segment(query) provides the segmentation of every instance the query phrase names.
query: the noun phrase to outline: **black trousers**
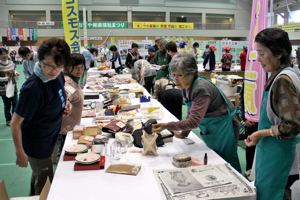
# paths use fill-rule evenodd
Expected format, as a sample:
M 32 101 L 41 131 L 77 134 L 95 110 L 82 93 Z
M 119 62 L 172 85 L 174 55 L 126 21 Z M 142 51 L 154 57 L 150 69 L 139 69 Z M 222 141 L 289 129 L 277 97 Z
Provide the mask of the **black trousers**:
M 18 100 L 18 96 L 17 92 L 15 92 L 13 97 L 9 98 L 5 97 L 7 96 L 2 96 L 3 101 L 4 105 L 4 112 L 6 120 L 6 123 L 10 122 L 12 118 L 12 114 L 13 114 Z
M 144 78 L 145 84 L 144 86 L 145 88 L 149 93 L 150 95 L 151 93 L 151 89 L 153 94 L 153 88 L 152 90 L 154 83 L 153 85 L 153 81 L 156 76 L 149 76 L 151 77 L 146 77 Z
M 246 147 L 246 171 L 252 169 L 252 166 L 255 153 L 256 146 L 252 146 L 250 147 Z M 257 131 L 258 127 L 258 123 L 254 123 L 256 124 L 254 125 L 253 126 L 249 128 L 250 127 L 244 127 L 246 128 L 245 131 L 247 136 L 248 136 Z

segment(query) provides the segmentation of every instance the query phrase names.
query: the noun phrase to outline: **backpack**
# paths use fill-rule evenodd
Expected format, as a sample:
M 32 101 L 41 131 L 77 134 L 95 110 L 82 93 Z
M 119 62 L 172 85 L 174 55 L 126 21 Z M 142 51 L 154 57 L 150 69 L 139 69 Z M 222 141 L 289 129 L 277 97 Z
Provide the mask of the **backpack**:
M 172 82 L 169 80 L 168 84 L 163 87 L 162 88 L 159 95 L 159 98 L 158 98 L 162 105 L 170 112 L 179 120 L 181 120 L 182 116 L 182 106 L 183 98 L 182 91 L 179 89 L 175 88 L 176 85 Z

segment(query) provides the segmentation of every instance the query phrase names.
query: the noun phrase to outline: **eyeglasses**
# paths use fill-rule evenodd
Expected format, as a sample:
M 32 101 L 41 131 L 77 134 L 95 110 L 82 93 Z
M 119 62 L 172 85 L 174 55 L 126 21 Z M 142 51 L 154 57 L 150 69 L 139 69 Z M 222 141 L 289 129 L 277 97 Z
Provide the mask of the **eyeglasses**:
M 49 65 L 44 63 L 44 61 L 42 61 L 42 63 L 47 70 L 52 70 L 50 71 L 54 70 L 57 71 L 61 71 L 65 68 L 63 67 L 57 67 Z
M 170 77 L 173 79 L 178 79 L 179 80 L 185 75 L 171 75 Z

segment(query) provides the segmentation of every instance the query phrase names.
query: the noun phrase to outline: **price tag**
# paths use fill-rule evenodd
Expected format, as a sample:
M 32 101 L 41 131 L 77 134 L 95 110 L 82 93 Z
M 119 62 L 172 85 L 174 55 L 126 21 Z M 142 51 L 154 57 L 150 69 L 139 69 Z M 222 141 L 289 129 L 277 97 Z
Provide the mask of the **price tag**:
M 120 128 L 124 128 L 126 126 L 123 122 L 119 122 L 115 124 Z

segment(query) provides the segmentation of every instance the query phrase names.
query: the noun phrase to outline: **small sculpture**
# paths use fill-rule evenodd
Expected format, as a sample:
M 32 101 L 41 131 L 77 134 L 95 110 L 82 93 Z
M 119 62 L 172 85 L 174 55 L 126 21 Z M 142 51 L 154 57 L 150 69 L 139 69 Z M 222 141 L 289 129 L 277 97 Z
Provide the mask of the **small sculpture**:
M 150 154 L 158 156 L 157 149 L 158 149 L 156 145 L 156 140 L 158 136 L 156 133 L 148 134 L 143 130 L 142 140 L 143 144 L 143 147 L 144 151 L 142 155 Z

